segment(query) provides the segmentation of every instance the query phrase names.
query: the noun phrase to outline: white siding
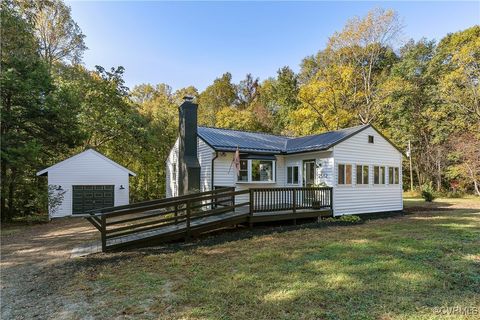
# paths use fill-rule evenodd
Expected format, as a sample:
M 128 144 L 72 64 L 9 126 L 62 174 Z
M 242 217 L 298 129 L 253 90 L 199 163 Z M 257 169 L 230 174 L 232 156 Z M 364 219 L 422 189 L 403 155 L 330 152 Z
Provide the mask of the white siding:
M 114 185 L 114 206 L 129 204 L 129 174 L 123 169 L 93 152 L 89 150 L 57 166 L 52 167 L 48 172 L 48 185 L 61 186 L 65 192 L 63 201 L 56 212 L 50 212 L 50 217 L 60 217 L 72 215 L 72 185 Z M 122 184 L 124 189 L 120 190 Z
M 228 186 L 230 187 L 235 186 L 235 169 L 231 166 L 234 153 L 227 153 L 219 152 L 218 156 L 214 162 L 214 187 L 223 186 Z
M 403 209 L 402 192 L 402 154 L 396 149 L 374 129 L 370 127 L 333 147 L 334 148 L 334 173 L 334 214 L 337 215 L 367 213 L 372 212 L 395 211 Z M 393 185 L 388 185 L 388 168 L 386 168 L 386 185 L 373 185 L 373 165 L 389 167 L 399 167 L 400 183 Z M 338 185 L 338 163 L 352 164 L 352 186 Z M 356 185 L 356 165 L 369 165 L 369 185 Z M 374 136 L 374 144 L 368 143 L 368 135 Z
M 202 192 L 205 191 L 211 190 L 211 163 L 214 153 L 213 149 L 206 144 L 202 139 L 198 139 L 198 149 L 197 153 L 199 162 L 201 167 L 200 178 L 200 188 Z M 179 146 L 178 137 L 170 152 L 166 162 L 166 197 L 173 197 L 178 196 L 178 168 Z M 174 170 L 174 166 L 176 166 L 176 170 Z
M 236 187 L 236 190 L 243 190 L 251 188 L 262 188 L 283 187 L 287 186 L 286 175 L 286 165 L 299 165 L 299 182 L 298 186 L 302 186 L 303 160 L 311 159 L 315 159 L 318 163 L 322 163 L 322 168 L 317 169 L 317 174 L 318 184 L 320 181 L 324 181 L 329 185 L 331 185 L 333 181 L 333 158 L 331 158 L 331 152 L 313 152 L 308 154 L 304 154 L 287 156 L 276 156 L 276 183 L 236 183 L 236 172 L 232 164 L 234 153 L 219 153 L 218 157 L 214 162 L 215 169 L 214 172 L 214 186 L 225 186 Z M 244 195 L 242 196 L 237 196 L 236 203 L 248 201 L 248 195 Z
M 245 190 L 251 188 L 267 188 L 283 186 L 284 184 L 284 161 L 282 156 L 276 157 L 276 183 L 236 183 L 237 178 L 236 175 L 236 171 L 232 163 L 234 153 L 223 153 L 219 152 L 219 156 L 214 162 L 215 169 L 214 172 L 214 186 L 225 186 L 236 187 L 236 190 Z M 244 195 L 236 196 L 236 203 L 245 202 L 249 200 L 248 194 Z
M 299 166 L 299 182 L 298 186 L 303 186 L 303 160 L 315 160 L 317 165 L 315 175 L 315 184 L 324 183 L 331 187 L 333 183 L 333 160 L 331 151 L 326 151 L 324 152 L 314 152 L 297 154 L 293 155 L 289 155 L 285 156 L 285 163 L 283 171 L 286 177 L 286 171 L 288 166 Z M 287 181 L 285 176 L 285 186 L 287 186 Z
M 166 197 L 173 197 L 178 195 L 178 166 L 179 142 L 178 137 L 175 143 L 170 152 L 166 162 Z M 175 165 L 176 170 L 173 169 Z
M 214 150 L 205 143 L 202 139 L 198 139 L 198 159 L 201 167 L 200 180 L 200 189 L 203 193 L 203 191 L 208 191 L 212 189 L 211 182 L 211 165 L 212 159 L 214 155 Z

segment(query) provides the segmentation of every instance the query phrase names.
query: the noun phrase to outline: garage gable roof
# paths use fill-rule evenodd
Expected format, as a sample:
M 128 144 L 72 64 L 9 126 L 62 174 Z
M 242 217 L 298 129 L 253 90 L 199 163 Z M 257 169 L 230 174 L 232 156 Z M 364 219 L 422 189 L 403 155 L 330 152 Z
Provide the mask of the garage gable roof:
M 73 156 L 55 164 L 47 168 L 37 172 L 37 176 L 47 175 L 49 173 L 48 172 L 76 159 L 78 159 L 88 154 L 93 154 L 117 167 L 122 170 L 129 174 L 131 176 L 136 176 L 136 174 L 119 164 L 93 149 L 88 149 L 86 150 Z

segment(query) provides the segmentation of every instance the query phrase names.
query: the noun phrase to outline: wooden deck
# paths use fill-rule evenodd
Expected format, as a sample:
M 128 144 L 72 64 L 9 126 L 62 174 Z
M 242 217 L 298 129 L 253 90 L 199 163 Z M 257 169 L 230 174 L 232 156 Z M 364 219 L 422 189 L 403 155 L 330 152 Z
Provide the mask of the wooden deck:
M 224 188 L 211 191 L 178 197 L 151 201 L 124 206 L 104 209 L 100 212 L 94 212 L 84 215 L 102 234 L 102 251 L 113 250 L 127 247 L 150 246 L 163 242 L 179 239 L 188 239 L 193 236 L 212 231 L 220 228 L 242 224 L 250 225 L 261 222 L 294 220 L 327 216 L 332 215 L 331 188 L 283 188 L 262 190 L 260 195 L 255 194 L 255 190 L 236 191 L 232 188 Z M 249 194 L 249 202 L 235 203 L 235 196 Z M 274 203 L 269 199 L 289 199 L 294 201 L 282 202 L 278 201 Z M 299 203 L 296 199 L 303 199 Z M 259 204 L 258 199 L 263 200 Z

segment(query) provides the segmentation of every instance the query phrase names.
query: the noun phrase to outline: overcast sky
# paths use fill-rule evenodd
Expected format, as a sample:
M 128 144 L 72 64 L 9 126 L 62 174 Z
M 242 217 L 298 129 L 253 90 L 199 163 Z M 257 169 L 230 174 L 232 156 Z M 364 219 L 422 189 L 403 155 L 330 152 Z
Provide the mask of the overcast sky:
M 480 1 L 466 2 L 195 2 L 166 2 L 150 1 L 146 2 L 126 1 L 67 1 L 72 9 L 73 17 L 86 35 L 86 43 L 89 48 L 84 55 L 84 62 L 89 69 L 98 64 L 106 68 L 122 65 L 126 70 L 125 77 L 128 87 L 143 83 L 166 83 L 176 89 L 194 84 L 201 91 L 224 72 L 232 72 L 235 83 L 243 78 L 248 72 L 262 80 L 275 75 L 278 68 L 287 65 L 298 72 L 301 59 L 324 48 L 328 38 L 333 32 L 341 30 L 346 21 L 353 16 L 362 16 L 375 7 L 391 8 L 398 12 L 405 24 L 404 35 L 405 40 L 412 38 L 417 40 L 423 37 L 438 40 L 448 33 L 458 31 L 480 23 Z

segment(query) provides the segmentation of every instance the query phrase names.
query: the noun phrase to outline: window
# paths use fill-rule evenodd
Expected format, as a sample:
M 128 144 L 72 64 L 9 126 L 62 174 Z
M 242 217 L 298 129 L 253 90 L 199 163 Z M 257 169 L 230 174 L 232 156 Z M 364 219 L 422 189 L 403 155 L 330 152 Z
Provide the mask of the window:
M 359 184 L 369 184 L 369 166 L 367 165 L 357 165 L 356 168 L 356 183 Z
M 237 182 L 275 182 L 275 161 L 271 160 L 249 159 L 240 159 L 240 168 L 239 173 L 237 177 Z
M 399 168 L 397 167 L 389 167 L 389 184 L 399 184 Z
M 266 182 L 273 182 L 273 161 L 267 160 L 251 160 L 251 181 L 254 181 L 259 182 L 257 181 Z
M 352 165 L 348 164 L 339 164 L 338 167 L 338 184 L 347 185 L 351 185 L 352 183 Z
M 240 160 L 240 168 L 238 177 L 238 181 L 247 182 L 248 180 L 248 160 Z
M 374 136 L 370 135 L 368 137 L 368 142 L 373 144 L 374 142 Z
M 374 166 L 374 184 L 385 184 L 385 167 L 381 166 Z
M 299 167 L 297 166 L 288 166 L 287 169 L 287 184 L 298 184 L 299 182 Z

